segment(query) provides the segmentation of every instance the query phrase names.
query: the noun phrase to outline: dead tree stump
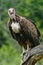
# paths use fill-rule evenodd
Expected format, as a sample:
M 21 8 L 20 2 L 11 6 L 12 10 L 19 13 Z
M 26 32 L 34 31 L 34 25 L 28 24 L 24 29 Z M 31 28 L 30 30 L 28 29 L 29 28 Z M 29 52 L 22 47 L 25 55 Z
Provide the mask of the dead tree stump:
M 26 51 L 26 53 L 22 56 L 22 60 L 21 65 L 35 65 L 36 62 L 42 58 L 43 58 L 43 45 L 39 45 L 30 50 Z

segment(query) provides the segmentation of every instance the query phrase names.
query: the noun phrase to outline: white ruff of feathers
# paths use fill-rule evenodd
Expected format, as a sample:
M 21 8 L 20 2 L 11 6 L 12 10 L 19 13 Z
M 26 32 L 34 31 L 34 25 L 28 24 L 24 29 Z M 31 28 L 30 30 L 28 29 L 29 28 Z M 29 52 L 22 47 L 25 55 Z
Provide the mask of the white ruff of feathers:
M 19 23 L 16 22 L 15 24 L 14 21 L 11 25 L 12 29 L 15 33 L 19 33 L 20 27 Z

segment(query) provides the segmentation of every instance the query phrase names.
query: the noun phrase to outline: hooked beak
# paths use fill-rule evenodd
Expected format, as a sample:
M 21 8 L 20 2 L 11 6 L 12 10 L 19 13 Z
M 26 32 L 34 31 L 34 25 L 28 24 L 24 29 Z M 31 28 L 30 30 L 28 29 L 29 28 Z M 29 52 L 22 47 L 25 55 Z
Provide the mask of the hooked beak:
M 11 13 L 11 15 L 15 13 L 11 12 L 10 15 Z
M 11 17 L 10 17 L 14 22 L 16 20 L 16 16 L 12 13 L 11 12 Z

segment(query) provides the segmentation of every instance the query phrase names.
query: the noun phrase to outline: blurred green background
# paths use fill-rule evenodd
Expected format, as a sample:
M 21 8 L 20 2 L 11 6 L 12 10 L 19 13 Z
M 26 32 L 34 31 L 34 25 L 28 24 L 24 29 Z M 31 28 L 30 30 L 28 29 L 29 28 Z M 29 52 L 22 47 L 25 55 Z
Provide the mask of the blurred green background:
M 20 46 L 19 46 L 17 41 L 13 39 L 8 29 L 7 23 L 9 18 L 8 15 L 8 13 L 7 12 L 10 7 L 16 8 L 15 9 L 18 15 L 26 17 L 27 19 L 31 19 L 37 26 L 37 27 L 39 30 L 41 34 L 41 40 L 42 38 L 41 43 L 42 45 L 43 37 L 43 0 L 0 0 L 0 65 L 20 65 L 20 62 L 22 50 Z M 43 59 L 41 60 L 40 61 L 35 64 L 37 65 L 43 65 Z

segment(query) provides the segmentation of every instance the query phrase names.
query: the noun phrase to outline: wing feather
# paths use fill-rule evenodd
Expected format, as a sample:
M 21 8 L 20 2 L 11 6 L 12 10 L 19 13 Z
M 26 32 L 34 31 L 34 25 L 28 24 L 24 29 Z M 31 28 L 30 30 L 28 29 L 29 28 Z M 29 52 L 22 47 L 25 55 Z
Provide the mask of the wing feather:
M 28 40 L 29 38 L 29 40 L 32 44 L 34 46 L 38 45 L 39 43 L 40 32 L 38 30 L 35 24 L 34 24 L 30 21 L 26 19 L 23 17 L 18 17 L 19 19 L 19 21 L 18 21 L 20 24 L 23 31 L 24 35 Z
M 38 29 L 34 23 L 29 20 L 25 19 L 24 17 L 20 17 L 20 21 L 19 21 L 22 28 L 29 33 L 30 33 L 35 37 L 39 38 L 40 37 L 40 33 Z

